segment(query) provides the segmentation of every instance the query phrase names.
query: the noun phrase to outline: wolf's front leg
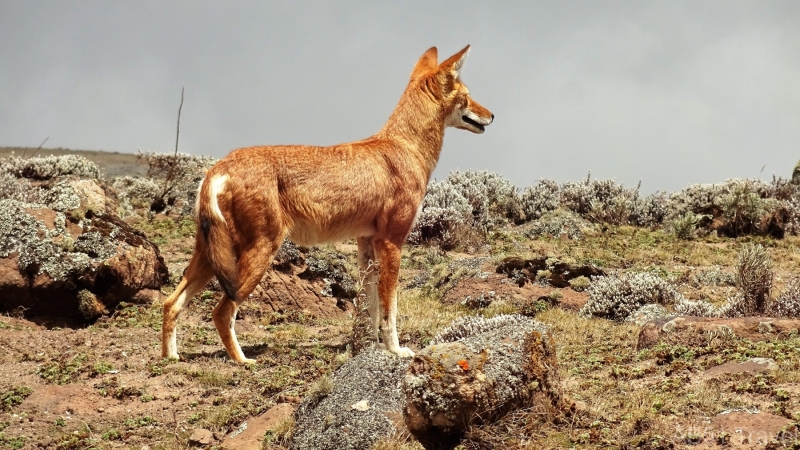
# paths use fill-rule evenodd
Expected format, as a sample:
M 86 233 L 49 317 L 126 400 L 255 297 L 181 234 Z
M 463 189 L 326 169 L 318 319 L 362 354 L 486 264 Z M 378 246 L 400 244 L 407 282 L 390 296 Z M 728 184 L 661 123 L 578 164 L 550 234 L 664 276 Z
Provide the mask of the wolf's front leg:
M 376 240 L 374 244 L 379 256 L 380 265 L 378 291 L 381 306 L 380 317 L 380 326 L 382 333 L 383 343 L 386 349 L 402 357 L 413 357 L 415 352 L 405 347 L 400 347 L 396 325 L 397 309 L 397 289 L 401 255 L 400 246 L 387 240 Z
M 372 336 L 376 345 L 379 345 L 380 339 L 380 332 L 379 334 L 381 304 L 378 293 L 378 266 L 371 238 L 357 238 L 359 267 L 364 278 L 364 290 L 366 295 L 368 306 L 368 312 L 370 316 L 372 327 Z

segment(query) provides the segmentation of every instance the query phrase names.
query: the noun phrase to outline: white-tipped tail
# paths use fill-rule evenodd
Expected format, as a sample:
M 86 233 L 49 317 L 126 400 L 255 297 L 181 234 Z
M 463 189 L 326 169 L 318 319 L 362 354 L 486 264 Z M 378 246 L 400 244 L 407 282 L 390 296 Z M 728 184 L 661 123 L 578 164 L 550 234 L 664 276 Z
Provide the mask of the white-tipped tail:
M 219 208 L 217 197 L 224 189 L 228 176 L 226 175 L 220 175 L 222 176 L 217 176 L 211 179 L 209 190 L 209 204 L 212 214 L 219 220 L 225 223 L 225 219 Z

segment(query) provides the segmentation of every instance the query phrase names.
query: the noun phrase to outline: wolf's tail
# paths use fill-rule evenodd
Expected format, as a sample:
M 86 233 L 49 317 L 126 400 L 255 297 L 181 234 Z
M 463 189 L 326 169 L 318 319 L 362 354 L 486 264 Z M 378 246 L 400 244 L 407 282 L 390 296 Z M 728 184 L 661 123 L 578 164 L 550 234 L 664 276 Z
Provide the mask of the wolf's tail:
M 228 224 L 219 207 L 217 197 L 224 189 L 227 176 L 216 176 L 210 179 L 207 177 L 203 182 L 198 197 L 197 212 L 198 240 L 202 237 L 207 258 L 225 294 L 232 300 L 237 301 L 237 294 L 239 287 L 237 259 Z

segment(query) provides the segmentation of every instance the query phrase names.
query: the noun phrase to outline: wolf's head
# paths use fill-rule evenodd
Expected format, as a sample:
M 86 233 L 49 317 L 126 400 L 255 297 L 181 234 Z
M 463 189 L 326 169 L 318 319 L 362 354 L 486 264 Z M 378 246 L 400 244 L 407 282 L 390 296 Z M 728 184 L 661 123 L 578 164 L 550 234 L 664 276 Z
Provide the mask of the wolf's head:
M 459 73 L 470 50 L 470 45 L 466 47 L 440 64 L 438 62 L 438 52 L 436 47 L 431 48 L 423 54 L 417 63 L 411 76 L 411 81 L 419 83 L 420 88 L 434 101 L 438 102 L 443 108 L 445 126 L 467 130 L 479 134 L 484 132 L 486 126 L 492 123 L 494 115 L 470 97 L 468 88 L 460 79 Z

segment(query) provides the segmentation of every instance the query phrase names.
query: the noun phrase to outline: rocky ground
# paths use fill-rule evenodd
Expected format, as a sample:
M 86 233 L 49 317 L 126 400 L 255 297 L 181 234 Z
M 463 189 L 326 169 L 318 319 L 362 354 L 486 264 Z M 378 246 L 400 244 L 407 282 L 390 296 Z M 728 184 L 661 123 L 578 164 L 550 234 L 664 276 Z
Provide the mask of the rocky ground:
M 575 240 L 560 236 L 526 237 L 524 226 L 509 226 L 490 233 L 482 247 L 448 252 L 417 246 L 404 248 L 399 306 L 400 343 L 420 351 L 456 318 L 469 315 L 488 318 L 503 314 L 524 314 L 547 326 L 554 341 L 561 391 L 574 405 L 573 411 L 557 413 L 526 409 L 512 410 L 493 422 L 477 423 L 448 443 L 464 449 L 565 448 L 798 448 L 800 444 L 800 324 L 772 319 L 698 319 L 690 324 L 668 318 L 643 326 L 634 322 L 585 317 L 580 311 L 590 297 L 583 285 L 553 279 L 556 260 L 576 268 L 585 264 L 610 272 L 617 270 L 652 272 L 671 282 L 684 298 L 721 304 L 737 289 L 708 273 L 732 274 L 741 248 L 754 242 L 765 246 L 773 261 L 775 297 L 800 268 L 800 238 L 795 236 L 723 238 L 711 235 L 685 241 L 663 231 L 624 226 L 601 227 Z M 0 448 L 82 449 L 87 448 L 289 448 L 295 427 L 308 427 L 293 417 L 296 407 L 327 398 L 338 370 L 353 361 L 353 328 L 360 305 L 345 277 L 311 276 L 323 262 L 356 280 L 354 241 L 305 251 L 300 261 L 288 253 L 278 261 L 279 268 L 262 283 L 262 299 L 245 304 L 235 326 L 246 355 L 259 361 L 246 367 L 228 361 L 209 315 L 221 294 L 213 283 L 189 305 L 179 323 L 180 362 L 160 359 L 160 300 L 120 304 L 94 322 L 58 323 L 14 307 L 0 315 Z M 157 245 L 170 273 L 170 281 L 161 288 L 160 299 L 171 292 L 192 251 L 193 223 L 175 214 L 155 214 L 145 220 L 131 216 L 127 222 Z M 544 257 L 552 259 L 547 272 L 504 270 L 510 256 L 526 261 Z M 406 433 L 397 433 L 371 445 L 377 449 L 423 448 Z M 314 420 L 333 421 L 337 406 L 330 400 L 324 406 L 332 409 Z

